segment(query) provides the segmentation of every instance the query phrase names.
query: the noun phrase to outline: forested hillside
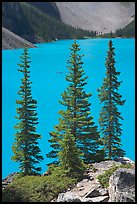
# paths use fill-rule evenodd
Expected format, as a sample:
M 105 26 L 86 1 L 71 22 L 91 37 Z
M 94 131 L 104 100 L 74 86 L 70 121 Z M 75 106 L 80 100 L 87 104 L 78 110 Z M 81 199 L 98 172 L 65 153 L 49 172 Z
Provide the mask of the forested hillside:
M 128 25 L 123 28 L 117 30 L 116 32 L 116 36 L 121 37 L 135 37 L 135 17 Z
M 56 2 L 27 2 L 30 4 L 36 7 L 42 11 L 50 16 L 54 17 L 58 19 L 60 19 L 60 14 L 58 8 L 55 3 Z
M 132 16 L 133 20 L 128 24 L 124 27 L 116 30 L 116 32 L 112 32 L 103 34 L 102 37 L 106 38 L 117 37 L 128 38 L 135 37 L 135 16 Z
M 55 6 L 55 4 L 50 4 L 52 2 L 48 2 L 49 4 L 43 2 L 43 6 L 38 3 L 37 4 L 32 2 L 30 4 L 26 2 L 3 2 L 2 5 L 2 26 L 6 28 L 18 35 L 24 38 L 33 43 L 36 43 L 45 41 L 49 41 L 59 39 L 79 38 L 83 38 L 85 36 L 94 36 L 95 32 L 79 29 L 74 28 L 71 26 L 65 24 L 59 20 L 59 15 Z M 52 15 L 48 15 L 48 11 L 50 14 Z M 56 16 L 56 18 L 55 18 L 51 16 Z M 33 5 L 31 4 L 35 4 L 35 6 Z M 46 14 L 45 12 L 46 9 Z M 58 19 L 57 17 L 58 14 Z
M 18 35 L 28 40 L 29 41 L 31 37 L 31 42 L 34 42 L 35 37 L 34 33 L 25 16 L 23 11 L 18 2 L 2 2 L 2 26 L 13 32 Z

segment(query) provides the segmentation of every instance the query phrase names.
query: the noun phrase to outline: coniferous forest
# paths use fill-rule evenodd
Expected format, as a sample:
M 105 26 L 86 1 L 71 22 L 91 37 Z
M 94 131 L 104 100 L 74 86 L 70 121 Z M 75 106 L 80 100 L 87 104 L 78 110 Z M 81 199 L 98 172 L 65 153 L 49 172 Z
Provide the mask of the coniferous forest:
M 59 39 L 79 39 L 96 37 L 113 38 L 121 37 L 128 38 L 135 37 L 135 15 L 130 16 L 133 18 L 131 22 L 127 23 L 124 27 L 119 28 L 112 32 L 107 33 L 99 32 L 95 29 L 82 29 L 78 27 L 71 25 L 66 24 L 62 22 L 60 14 L 55 2 L 2 2 L 2 26 L 23 38 L 33 43 L 52 41 Z
M 118 108 L 120 106 L 124 105 L 125 101 L 119 92 L 119 88 L 122 82 L 120 79 L 120 72 L 117 71 L 115 64 L 115 53 L 112 40 L 109 41 L 107 55 L 105 64 L 106 70 L 106 74 L 101 87 L 98 87 L 98 94 L 101 105 L 99 121 L 99 127 L 94 123 L 92 112 L 92 106 L 89 100 L 90 96 L 92 99 L 92 87 L 90 93 L 86 93 L 87 76 L 84 70 L 84 63 L 82 60 L 83 55 L 80 54 L 80 46 L 75 39 L 70 49 L 70 55 L 67 61 L 67 74 L 65 79 L 67 83 L 67 87 L 61 95 L 61 99 L 59 102 L 65 109 L 60 110 L 59 113 L 58 123 L 53 127 L 53 131 L 49 133 L 50 137 L 49 141 L 51 150 L 46 156 L 52 159 L 51 162 L 44 166 L 48 165 L 48 175 L 44 178 L 40 173 L 41 169 L 39 166 L 43 158 L 38 142 L 41 137 L 37 131 L 38 117 L 37 110 L 37 104 L 39 101 L 33 99 L 33 94 L 31 90 L 31 83 L 30 78 L 32 69 L 28 50 L 25 48 L 21 58 L 18 71 L 22 74 L 21 84 L 18 93 L 18 98 L 16 101 L 17 107 L 16 111 L 18 115 L 16 117 L 18 121 L 14 127 L 16 131 L 15 138 L 12 148 L 14 155 L 12 159 L 19 164 L 20 171 L 13 182 L 7 189 L 3 190 L 3 201 L 22 202 L 34 202 L 44 201 L 47 202 L 51 200 L 61 192 L 82 179 L 85 171 L 89 164 L 109 159 L 115 159 L 125 155 L 125 151 L 121 147 L 122 124 L 120 122 L 123 118 Z
M 60 39 L 73 39 L 77 38 L 78 39 L 86 37 L 93 37 L 97 34 L 96 33 L 95 31 L 91 31 L 85 30 L 68 25 L 67 25 L 60 20 L 60 17 L 57 9 L 55 6 L 54 2 L 42 2 L 38 3 L 34 2 L 3 2 L 2 7 L 2 15 L 3 13 L 2 24 L 3 26 L 16 34 L 33 43 L 46 42 L 55 40 Z M 51 10 L 51 6 L 52 4 L 52 8 Z

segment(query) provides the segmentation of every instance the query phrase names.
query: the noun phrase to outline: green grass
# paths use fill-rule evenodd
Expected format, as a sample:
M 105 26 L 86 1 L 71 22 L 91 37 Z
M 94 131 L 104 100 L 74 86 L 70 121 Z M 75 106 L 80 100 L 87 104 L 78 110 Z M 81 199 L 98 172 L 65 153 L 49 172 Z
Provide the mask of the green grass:
M 102 174 L 97 177 L 99 181 L 102 186 L 102 187 L 107 188 L 109 185 L 109 179 L 112 174 L 119 168 L 132 168 L 131 164 L 124 164 L 126 165 L 120 164 L 122 165 L 115 165 L 109 169 L 105 171 L 106 172 Z

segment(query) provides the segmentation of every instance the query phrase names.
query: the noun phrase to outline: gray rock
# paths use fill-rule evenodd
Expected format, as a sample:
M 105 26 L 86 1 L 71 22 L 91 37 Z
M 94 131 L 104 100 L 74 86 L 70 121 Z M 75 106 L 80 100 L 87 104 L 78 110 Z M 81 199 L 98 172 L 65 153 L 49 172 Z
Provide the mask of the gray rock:
M 134 14 L 135 14 L 135 2 L 124 2 L 129 4 L 126 6 L 122 4 L 120 3 L 122 2 L 56 2 L 56 4 L 58 8 L 63 22 L 73 26 L 75 27 L 79 27 L 85 29 L 91 30 L 95 30 L 99 32 L 101 32 L 101 31 L 105 33 L 110 32 L 114 32 L 118 29 L 125 26 L 131 21 L 130 17 Z
M 86 188 L 83 187 L 85 186 L 81 187 L 77 190 L 82 191 Z
M 79 188 L 83 187 L 83 183 L 82 182 L 78 182 L 76 186 Z
M 94 178 L 92 182 L 90 179 L 84 179 L 79 182 L 75 185 L 73 189 L 68 189 L 70 190 L 65 193 L 60 193 L 56 202 L 135 202 L 135 170 L 133 169 L 124 169 L 126 168 L 119 169 L 113 174 L 109 182 L 109 193 L 107 188 L 103 188 L 98 182 L 97 177 L 103 170 L 103 172 L 112 167 L 114 164 L 117 165 L 121 164 L 121 162 L 114 161 L 110 160 L 111 161 L 103 161 L 99 163 L 96 163 L 92 166 L 96 166 L 97 170 L 98 171 L 94 173 L 90 171 L 90 169 L 89 168 L 87 173 Z
M 104 170 L 102 171 L 107 170 L 110 168 L 115 165 L 119 165 L 122 163 L 117 161 L 111 160 L 106 160 L 108 161 L 104 161 L 97 163 L 96 163 L 93 165 L 94 167 L 95 168 L 99 171 Z
M 98 193 L 99 192 L 101 196 L 110 195 L 108 193 L 108 189 L 103 188 L 99 188 L 101 189 L 98 189 Z
M 92 199 L 93 198 L 84 198 L 86 197 L 80 199 L 82 200 L 80 201 L 85 202 L 93 202 Z
M 33 48 L 37 46 L 34 45 L 28 41 L 19 36 L 7 29 L 3 27 L 2 28 L 2 49 L 8 49 L 21 48 L 27 47 L 29 48 Z
M 80 200 L 83 202 L 108 202 L 109 196 L 96 196 L 98 197 L 89 198 L 85 198 L 85 197 Z
M 110 177 L 109 184 L 109 198 L 110 196 L 109 202 L 135 202 L 135 170 L 133 169 L 119 168 L 121 169 L 116 170 L 114 174 Z
M 94 197 L 90 199 L 94 202 L 108 202 L 109 198 L 109 196 L 97 196 L 99 197 Z
M 14 177 L 19 173 L 15 172 L 11 174 L 10 174 L 4 179 L 2 181 L 2 188 L 4 188 L 13 181 Z
M 92 181 L 94 180 L 94 177 L 92 176 L 90 176 L 89 180 Z
M 119 193 L 117 197 L 115 197 L 115 201 L 112 201 L 111 197 L 108 201 L 109 202 L 135 202 L 135 199 L 129 196 L 128 193 L 122 194 L 124 193 Z
M 99 191 L 95 188 L 91 189 L 85 196 L 85 198 L 90 198 L 98 196 L 100 196 L 100 195 Z
M 86 183 L 90 180 L 88 179 L 84 179 L 80 182 Z
M 56 202 L 82 202 L 80 198 L 76 193 L 71 192 L 67 192 L 65 193 L 61 193 L 59 194 Z
M 135 162 L 130 159 L 126 157 L 119 157 L 115 160 L 122 163 L 123 164 L 128 164 L 126 163 L 135 164 L 133 163 Z

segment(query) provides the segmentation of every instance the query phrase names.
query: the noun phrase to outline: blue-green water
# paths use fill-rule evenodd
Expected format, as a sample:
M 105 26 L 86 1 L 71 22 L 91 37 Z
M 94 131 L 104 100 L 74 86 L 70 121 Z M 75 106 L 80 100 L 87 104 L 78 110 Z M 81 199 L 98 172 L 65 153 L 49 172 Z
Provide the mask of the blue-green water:
M 74 40 L 61 40 L 56 42 L 41 44 L 37 44 L 38 48 L 28 49 L 32 60 L 31 67 L 32 95 L 38 102 L 38 106 L 37 110 L 39 121 L 37 128 L 37 132 L 42 135 L 42 139 L 39 142 L 43 157 L 44 157 L 44 161 L 40 163 L 42 169 L 42 173 L 46 170 L 47 166 L 45 165 L 50 161 L 46 157 L 46 153 L 50 152 L 50 146 L 48 142 L 49 136 L 49 132 L 53 131 L 53 126 L 58 123 L 58 111 L 64 107 L 57 101 L 61 99 L 61 94 L 67 85 L 65 77 L 68 71 L 66 67 L 70 52 L 69 48 L 70 48 Z M 2 177 L 4 178 L 9 174 L 19 170 L 18 164 L 11 160 L 12 152 L 12 145 L 14 141 L 14 137 L 15 131 L 14 126 L 17 121 L 14 116 L 16 116 L 16 105 L 15 101 L 19 98 L 17 94 L 22 76 L 17 70 L 18 68 L 17 64 L 20 63 L 20 57 L 23 51 L 21 48 L 16 50 L 6 50 L 2 51 Z M 135 158 L 135 39 L 113 39 L 113 44 L 115 48 L 116 58 L 116 70 L 121 72 L 119 79 L 123 81 L 120 88 L 120 92 L 126 100 L 125 105 L 119 108 L 125 121 L 122 121 L 123 127 L 122 144 L 123 148 L 126 152 L 126 156 L 134 160 Z M 77 40 L 81 48 L 81 54 L 84 54 L 83 60 L 85 72 L 88 77 L 88 83 L 85 88 L 87 92 L 92 92 L 92 96 L 90 100 L 91 104 L 91 113 L 94 117 L 94 122 L 98 125 L 100 105 L 96 90 L 101 86 L 105 73 L 105 60 L 107 55 L 108 45 L 108 41 L 111 39 L 87 39 L 83 40 Z M 62 74 L 58 74 L 57 72 L 62 72 Z

